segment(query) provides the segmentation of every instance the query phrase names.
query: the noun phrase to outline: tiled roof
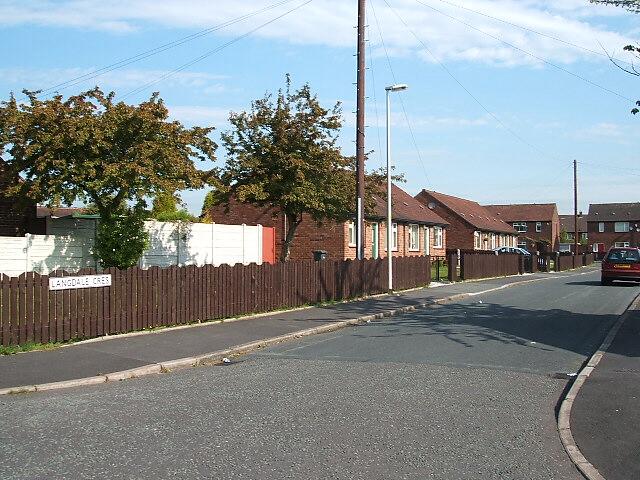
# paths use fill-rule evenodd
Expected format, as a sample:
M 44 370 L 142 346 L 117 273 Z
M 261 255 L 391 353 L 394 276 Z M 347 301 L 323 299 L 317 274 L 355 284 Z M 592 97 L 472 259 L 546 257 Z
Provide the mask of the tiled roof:
M 499 218 L 506 222 L 529 221 L 551 221 L 556 210 L 556 205 L 552 203 L 550 204 L 522 204 L 500 205 L 485 205 L 484 207 L 495 214 Z
M 447 226 L 448 222 L 396 185 L 392 185 L 392 220 L 414 222 L 421 224 L 438 225 Z M 373 211 L 373 216 L 377 218 L 386 218 L 387 210 L 386 198 L 374 196 L 375 204 Z
M 559 215 L 560 219 L 561 229 L 569 233 L 574 233 L 574 215 Z M 578 215 L 578 232 L 587 232 L 587 218 L 583 215 Z
M 611 221 L 633 221 L 640 222 L 640 202 L 633 203 L 619 203 L 597 204 L 590 204 L 587 219 L 588 222 Z
M 74 215 L 75 214 L 80 214 L 84 213 L 85 209 L 72 207 L 50 209 L 50 208 L 43 206 L 37 206 L 37 217 L 42 218 L 50 216 L 56 218 L 60 218 Z
M 511 225 L 496 217 L 492 212 L 473 201 L 433 191 L 423 190 L 423 192 L 429 195 L 444 206 L 458 215 L 468 223 L 479 230 L 491 232 L 497 232 L 513 234 L 518 234 Z

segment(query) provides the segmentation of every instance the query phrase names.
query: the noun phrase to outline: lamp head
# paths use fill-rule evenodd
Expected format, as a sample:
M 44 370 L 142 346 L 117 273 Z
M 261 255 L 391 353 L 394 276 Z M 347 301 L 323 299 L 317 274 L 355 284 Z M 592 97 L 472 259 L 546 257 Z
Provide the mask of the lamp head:
M 394 92 L 405 90 L 409 87 L 408 86 L 407 84 L 396 84 L 389 86 L 385 87 L 386 92 L 387 91 Z

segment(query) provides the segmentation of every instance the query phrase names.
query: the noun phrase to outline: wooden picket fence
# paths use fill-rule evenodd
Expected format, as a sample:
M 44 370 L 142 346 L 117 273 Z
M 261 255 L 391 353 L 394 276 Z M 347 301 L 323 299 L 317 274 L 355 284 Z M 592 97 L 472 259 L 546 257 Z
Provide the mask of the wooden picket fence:
M 501 254 L 497 255 L 491 251 L 461 251 L 460 266 L 460 277 L 465 280 L 516 275 L 523 272 L 524 265 L 523 260 L 521 255 L 513 254 Z
M 112 284 L 108 287 L 49 291 L 49 277 L 58 277 L 97 274 L 96 270 L 86 269 L 72 273 L 57 271 L 45 276 L 31 272 L 15 277 L 0 276 L 0 344 L 5 346 L 32 343 L 56 342 L 129 332 L 161 326 L 179 325 L 329 301 L 338 300 L 385 292 L 387 288 L 387 260 L 380 260 L 304 261 L 256 265 L 195 266 L 122 270 L 108 269 L 99 273 L 112 274 Z M 394 258 L 394 288 L 403 289 L 426 285 L 430 282 L 430 257 Z

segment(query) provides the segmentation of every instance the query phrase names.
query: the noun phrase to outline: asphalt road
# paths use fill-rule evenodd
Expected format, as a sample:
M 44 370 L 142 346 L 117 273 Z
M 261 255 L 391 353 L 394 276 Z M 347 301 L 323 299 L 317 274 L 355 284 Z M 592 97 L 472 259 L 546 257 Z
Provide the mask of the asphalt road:
M 556 431 L 555 408 L 566 384 L 565 374 L 574 373 L 599 344 L 610 325 L 640 291 L 640 287 L 599 287 L 597 272 L 592 274 L 557 278 L 471 298 L 460 302 L 290 343 L 237 359 L 231 365 L 199 368 L 94 387 L 4 397 L 0 399 L 0 472 L 1 478 L 219 478 L 238 479 L 323 478 L 358 479 L 397 478 L 480 479 L 582 479 L 563 451 Z

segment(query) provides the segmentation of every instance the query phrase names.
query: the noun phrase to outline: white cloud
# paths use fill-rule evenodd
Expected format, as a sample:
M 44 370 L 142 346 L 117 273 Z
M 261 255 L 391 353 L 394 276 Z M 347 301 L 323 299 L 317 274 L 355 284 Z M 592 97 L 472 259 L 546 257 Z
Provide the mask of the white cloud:
M 205 106 L 191 105 L 177 105 L 175 106 L 168 106 L 171 118 L 179 121 L 187 125 L 213 126 L 220 130 L 220 126 L 227 127 L 229 114 L 232 109 L 228 108 L 218 108 Z
M 10 85 L 14 85 L 31 90 L 39 90 L 46 89 L 78 77 L 85 76 L 96 70 L 96 68 L 69 68 L 47 69 L 19 68 L 0 68 L 0 80 Z M 98 85 L 104 90 L 135 88 L 145 84 L 150 81 L 167 75 L 169 71 L 159 70 L 127 69 L 111 71 L 90 79 L 84 78 L 72 83 L 73 90 L 77 91 L 83 88 L 91 88 Z M 163 88 L 175 86 L 201 90 L 204 94 L 214 94 L 225 91 L 224 80 L 228 78 L 227 76 L 201 72 L 192 72 L 184 71 L 175 73 L 163 80 Z M 64 91 L 64 87 L 60 87 L 60 91 Z
M 211 1 L 203 0 L 117 0 L 106 2 L 95 0 L 21 0 L 10 0 L 0 6 L 0 25 L 30 24 L 104 30 L 122 34 L 144 28 L 208 28 L 263 8 L 276 0 Z M 584 0 L 543 1 L 529 0 L 465 0 L 464 6 L 530 29 L 563 39 L 596 51 L 601 51 L 599 42 L 611 52 L 634 40 L 605 26 L 609 17 L 631 15 L 623 9 L 591 5 Z M 538 65 L 538 61 L 411 0 L 395 0 L 393 4 L 395 11 L 409 24 L 409 28 L 427 45 L 437 59 L 507 65 Z M 308 4 L 286 17 L 260 29 L 254 36 L 283 40 L 296 44 L 309 44 L 353 48 L 355 41 L 353 26 L 356 21 L 356 3 L 343 0 L 325 0 Z M 463 0 L 442 1 L 428 0 L 429 5 L 526 50 L 554 62 L 569 63 L 585 58 L 594 59 L 598 57 L 562 43 L 519 29 L 453 6 Z M 393 55 L 419 54 L 430 61 L 434 61 L 392 11 L 381 1 L 371 2 L 381 23 L 386 44 Z M 242 34 L 301 3 L 294 1 L 230 26 L 219 32 L 228 35 Z M 372 45 L 376 54 L 382 53 L 376 23 L 370 7 L 368 20 Z

